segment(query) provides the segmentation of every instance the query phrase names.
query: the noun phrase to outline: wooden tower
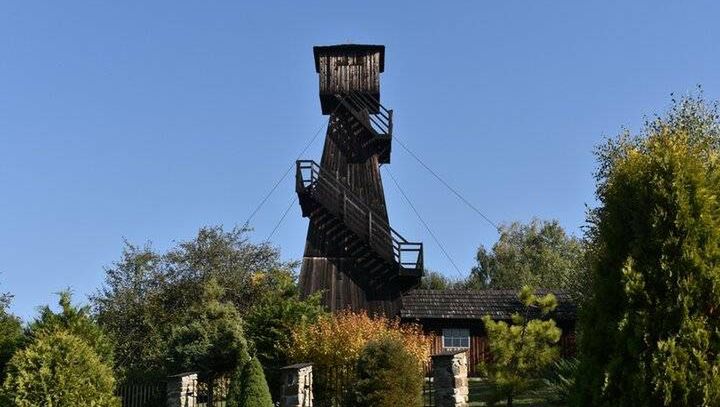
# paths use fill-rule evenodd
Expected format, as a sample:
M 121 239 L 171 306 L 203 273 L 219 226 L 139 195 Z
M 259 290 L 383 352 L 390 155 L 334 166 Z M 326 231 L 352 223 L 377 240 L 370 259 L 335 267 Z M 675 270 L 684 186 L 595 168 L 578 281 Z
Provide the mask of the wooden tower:
M 321 111 L 330 117 L 320 165 L 310 160 L 297 161 L 296 185 L 303 216 L 310 219 L 300 277 L 300 283 L 304 296 L 322 290 L 324 303 L 332 312 L 344 309 L 361 310 L 393 316 L 398 315 L 400 295 L 418 286 L 423 272 L 423 243 L 409 242 L 390 227 L 380 172 L 380 164 L 389 164 L 392 134 L 392 111 L 380 105 L 380 75 L 384 70 L 384 45 L 354 45 L 314 46 L 315 69 L 319 75 Z

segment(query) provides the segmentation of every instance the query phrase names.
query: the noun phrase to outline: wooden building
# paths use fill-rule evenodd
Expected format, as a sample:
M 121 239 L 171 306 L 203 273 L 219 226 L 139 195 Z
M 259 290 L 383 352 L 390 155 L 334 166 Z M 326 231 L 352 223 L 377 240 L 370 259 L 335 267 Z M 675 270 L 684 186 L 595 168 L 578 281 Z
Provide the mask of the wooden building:
M 457 349 L 468 349 L 469 371 L 474 376 L 478 362 L 488 360 L 487 336 L 481 318 L 489 314 L 493 319 L 509 321 L 514 313 L 521 313 L 525 310 L 517 295 L 517 290 L 411 290 L 403 296 L 400 314 L 402 321 L 420 324 L 425 334 L 431 337 L 431 353 Z M 554 319 L 562 331 L 560 346 L 563 356 L 572 356 L 575 351 L 575 331 L 576 309 L 570 297 L 563 292 L 555 292 L 558 302 L 558 308 L 548 316 Z M 537 293 L 545 295 L 547 291 L 541 290 Z
M 323 303 L 332 311 L 347 309 L 401 318 L 406 321 L 419 322 L 434 339 L 433 351 L 462 347 L 469 347 L 472 367 L 487 354 L 481 317 L 488 314 L 499 319 L 510 319 L 510 314 L 520 306 L 514 291 L 438 291 L 418 290 L 423 270 L 423 243 L 409 241 L 390 227 L 379 166 L 390 164 L 393 124 L 393 112 L 380 103 L 380 75 L 385 69 L 385 47 L 380 45 L 341 45 L 314 47 L 315 68 L 318 74 L 321 112 L 330 117 L 320 164 L 310 160 L 298 160 L 296 171 L 296 188 L 303 216 L 310 218 L 300 276 L 302 294 L 308 295 L 319 291 L 323 293 Z M 558 316 L 565 333 L 563 341 L 569 346 L 573 340 L 574 309 L 566 296 L 561 295 Z

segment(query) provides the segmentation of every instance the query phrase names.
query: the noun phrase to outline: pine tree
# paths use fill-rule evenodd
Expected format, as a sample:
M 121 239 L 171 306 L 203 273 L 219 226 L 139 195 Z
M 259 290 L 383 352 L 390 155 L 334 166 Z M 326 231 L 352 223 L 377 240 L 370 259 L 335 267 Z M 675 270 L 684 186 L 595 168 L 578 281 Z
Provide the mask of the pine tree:
M 513 314 L 511 324 L 504 321 L 495 321 L 489 316 L 482 317 L 488 335 L 490 352 L 492 359 L 491 363 L 481 363 L 479 370 L 486 376 L 494 388 L 493 401 L 507 400 L 507 406 L 512 406 L 515 396 L 529 389 L 533 379 L 538 378 L 542 371 L 552 363 L 560 355 L 556 345 L 561 336 L 561 331 L 552 319 L 546 320 L 531 317 L 539 314 L 543 317 L 556 308 L 557 301 L 554 295 L 548 294 L 542 297 L 537 297 L 529 286 L 524 286 L 517 295 L 526 308 L 523 314 Z

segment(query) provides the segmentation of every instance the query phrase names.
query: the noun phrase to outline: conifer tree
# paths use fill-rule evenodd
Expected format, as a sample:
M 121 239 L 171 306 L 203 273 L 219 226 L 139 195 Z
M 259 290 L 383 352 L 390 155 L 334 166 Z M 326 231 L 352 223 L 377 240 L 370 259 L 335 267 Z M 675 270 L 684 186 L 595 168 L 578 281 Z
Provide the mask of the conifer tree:
M 0 385 L 5 377 L 4 373 L 6 365 L 23 340 L 23 332 L 21 323 L 19 318 L 9 313 L 7 309 L 10 303 L 11 297 L 9 294 L 0 294 Z
M 273 403 L 262 366 L 257 358 L 253 357 L 250 361 L 238 365 L 231 379 L 227 400 L 227 407 L 272 407 Z
M 57 331 L 36 338 L 26 347 L 16 352 L 7 367 L 7 375 L 2 390 L 10 405 L 17 407 L 32 407 L 43 406 L 52 407 L 77 406 L 119 407 L 120 403 L 114 394 L 114 380 L 111 367 L 104 363 L 91 346 L 76 336 L 64 331 Z
M 39 317 L 29 324 L 27 331 L 29 340 L 56 332 L 67 332 L 85 341 L 108 366 L 113 366 L 113 342 L 95 321 L 88 306 L 77 306 L 72 304 L 72 293 L 66 290 L 59 293 L 58 304 L 60 308 L 60 312 L 54 312 L 47 304 L 41 308 Z
M 576 405 L 613 406 L 696 406 L 720 405 L 720 128 L 716 109 L 708 107 L 701 98 L 689 98 L 676 103 L 670 113 L 649 123 L 641 135 L 634 137 L 624 134 L 600 148 L 597 195 L 600 205 L 592 214 L 591 236 L 594 243 L 594 263 L 592 267 L 592 295 L 582 313 L 580 346 L 581 357 Z
M 479 364 L 480 370 L 493 386 L 492 402 L 507 399 L 507 406 L 512 406 L 515 396 L 529 389 L 534 379 L 560 355 L 556 345 L 561 336 L 561 331 L 552 319 L 544 320 L 537 317 L 543 317 L 556 308 L 557 300 L 552 293 L 538 298 L 529 286 L 523 286 L 518 295 L 525 308 L 524 314 L 515 313 L 510 324 L 504 321 L 494 321 L 489 315 L 482 318 L 488 335 L 490 352 L 493 361 Z

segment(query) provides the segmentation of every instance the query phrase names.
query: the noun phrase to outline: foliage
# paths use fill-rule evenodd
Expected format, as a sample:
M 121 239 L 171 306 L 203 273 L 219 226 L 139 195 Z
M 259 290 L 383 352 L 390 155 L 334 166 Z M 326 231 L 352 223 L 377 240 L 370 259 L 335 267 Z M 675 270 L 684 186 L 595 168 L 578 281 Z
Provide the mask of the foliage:
M 536 296 L 528 285 L 519 290 L 518 297 L 526 308 L 522 315 L 515 313 L 510 324 L 504 321 L 495 321 L 489 316 L 482 317 L 488 335 L 491 363 L 481 363 L 479 367 L 480 372 L 489 379 L 495 389 L 494 401 L 505 399 L 510 407 L 516 395 L 527 390 L 535 378 L 560 355 L 556 345 L 560 338 L 561 332 L 552 319 L 546 320 L 531 318 L 535 313 L 545 316 L 557 307 L 556 298 L 551 293 L 541 297 Z
M 243 383 L 243 373 L 244 365 L 241 360 L 237 362 L 230 378 L 230 380 L 226 397 L 227 403 L 227 407 L 240 407 L 240 399 L 242 391 Z
M 477 254 L 477 264 L 472 270 L 466 285 L 470 288 L 503 288 L 518 289 L 525 285 L 546 288 L 564 289 L 574 293 L 582 290 L 578 283 L 584 281 L 585 259 L 585 245 L 579 238 L 567 235 L 557 220 L 547 221 L 534 219 L 528 224 L 516 222 L 501 227 L 499 240 L 494 244 L 491 251 L 480 245 Z
M 579 362 L 578 358 L 563 358 L 553 363 L 548 371 L 542 379 L 542 391 L 538 391 L 539 395 L 546 395 L 545 399 L 549 404 L 567 406 L 573 393 L 575 385 L 575 378 L 578 372 Z
M 8 366 L 8 374 L 3 385 L 3 392 L 14 407 L 31 407 L 42 406 L 53 407 L 76 406 L 93 406 L 100 407 L 121 405 L 114 395 L 114 380 L 110 366 L 106 364 L 90 345 L 80 338 L 64 330 L 55 330 L 36 335 L 28 346 L 16 352 Z
M 357 381 L 354 387 L 355 401 L 357 406 L 393 407 L 398 406 L 422 406 L 423 374 L 421 366 L 416 358 L 408 352 L 404 344 L 398 338 L 388 337 L 383 337 L 366 344 L 361 353 L 357 363 L 356 372 Z
M 441 290 L 448 289 L 452 289 L 456 287 L 458 283 L 445 276 L 440 273 L 433 271 L 429 270 L 425 270 L 421 279 L 420 289 L 424 289 Z
M 559 407 L 566 407 L 568 404 L 556 404 L 546 401 L 553 399 L 552 390 L 544 387 L 542 379 L 536 379 L 530 385 L 531 390 L 520 394 L 513 398 L 513 406 L 518 407 L 548 407 L 552 406 Z M 496 397 L 495 387 L 488 380 L 472 377 L 468 379 L 469 385 L 469 406 L 492 406 L 503 405 L 505 401 L 493 401 L 493 397 Z
M 626 132 L 598 149 L 597 196 L 600 206 L 590 214 L 591 236 L 595 243 L 592 270 L 592 294 L 581 317 L 580 363 L 576 404 L 604 406 L 691 406 L 720 405 L 720 263 L 720 125 L 716 107 L 709 107 L 700 96 L 687 98 L 675 103 L 668 116 L 650 121 L 639 136 L 631 136 Z
M 19 318 L 9 313 L 7 309 L 9 305 L 11 298 L 10 294 L 0 294 L 0 385 L 5 377 L 5 367 L 14 353 L 19 347 L 24 339 L 23 335 L 22 326 Z
M 281 386 L 280 368 L 290 364 L 288 353 L 292 346 L 292 334 L 299 326 L 314 323 L 322 316 L 327 315 L 320 301 L 320 295 L 315 295 L 305 299 L 300 299 L 299 290 L 292 275 L 288 273 L 277 273 L 272 277 L 278 280 L 275 284 L 279 289 L 269 292 L 251 308 L 245 318 L 245 331 L 253 352 L 265 370 L 265 376 L 275 399 L 278 399 Z
M 250 361 L 238 367 L 231 380 L 230 389 L 228 396 L 227 407 L 272 407 L 273 403 L 263 370 L 262 366 L 257 358 L 252 358 Z
M 79 338 L 89 345 L 101 360 L 109 366 L 113 366 L 113 342 L 93 319 L 88 306 L 72 306 L 72 294 L 68 291 L 62 291 L 59 295 L 60 312 L 56 313 L 48 306 L 42 306 L 39 317 L 29 324 L 27 331 L 29 340 L 57 332 L 66 332 Z
M 123 339 L 116 342 L 115 353 L 117 360 L 116 371 L 120 379 L 132 378 L 138 379 L 149 372 L 157 372 L 161 377 L 173 373 L 165 370 L 165 359 L 167 338 L 172 325 L 179 324 L 179 304 L 173 304 L 167 291 L 172 291 L 177 283 L 163 265 L 162 256 L 154 252 L 149 246 L 141 247 L 133 246 L 126 242 L 121 260 L 106 270 L 105 286 L 91 298 L 94 311 L 101 326 L 115 337 Z
M 120 260 L 107 269 L 104 287 L 91 298 L 100 325 L 119 339 L 116 348 L 117 364 L 116 369 L 123 378 L 140 378 L 154 374 L 161 375 L 170 374 L 167 360 L 169 337 L 174 328 L 187 324 L 185 312 L 200 300 L 198 295 L 209 280 L 214 280 L 224 289 L 220 301 L 232 303 L 242 317 L 268 293 L 276 291 L 287 274 L 291 275 L 294 264 L 281 262 L 278 251 L 267 244 L 255 245 L 246 239 L 247 229 L 234 229 L 226 232 L 222 227 L 205 227 L 200 230 L 194 239 L 178 243 L 166 253 L 156 252 L 150 245 L 138 246 L 127 243 Z
M 231 372 L 238 364 L 244 365 L 249 358 L 240 315 L 233 305 L 228 302 L 221 302 L 223 290 L 213 279 L 205 284 L 199 303 L 193 304 L 187 312 L 187 324 L 173 327 L 169 337 L 168 366 L 175 372 L 190 371 L 197 371 L 206 377 L 214 373 Z
M 390 320 L 381 316 L 371 317 L 364 313 L 353 313 L 349 311 L 320 317 L 316 323 L 298 326 L 293 333 L 293 345 L 290 350 L 290 358 L 296 362 L 311 362 L 319 369 L 326 369 L 332 366 L 344 366 L 356 363 L 367 343 L 384 338 L 392 338 L 402 342 L 405 348 L 415 361 L 421 363 L 429 359 L 430 339 L 423 335 L 421 328 L 416 325 L 406 324 L 400 325 L 399 320 Z

